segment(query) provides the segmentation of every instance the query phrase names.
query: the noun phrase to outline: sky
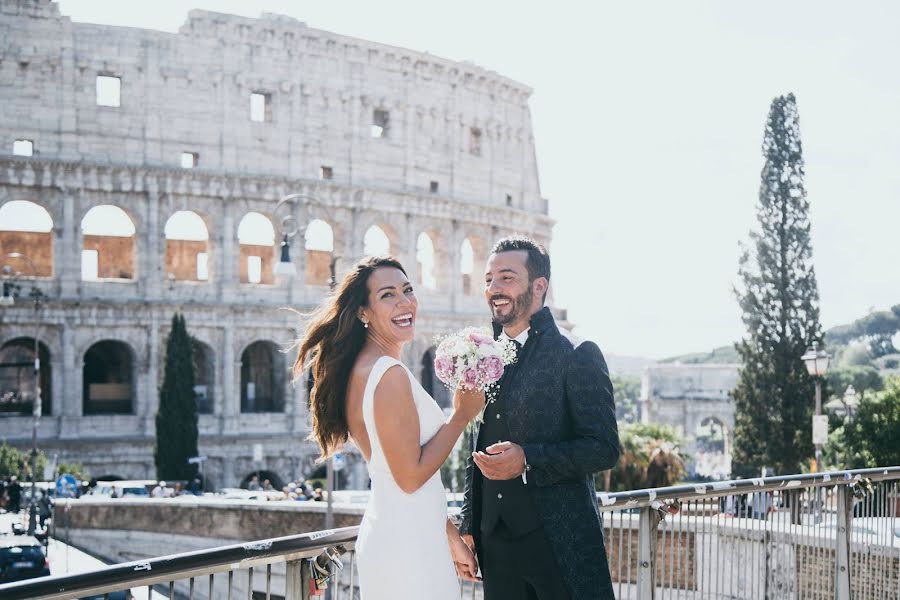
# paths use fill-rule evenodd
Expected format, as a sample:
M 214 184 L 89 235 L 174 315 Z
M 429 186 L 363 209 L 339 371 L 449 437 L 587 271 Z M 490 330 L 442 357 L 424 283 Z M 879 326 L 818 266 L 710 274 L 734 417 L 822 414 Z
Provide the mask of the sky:
M 741 244 L 755 225 L 763 129 L 772 98 L 792 91 L 797 96 L 811 210 L 813 254 L 820 292 L 822 324 L 827 328 L 900 303 L 900 82 L 898 75 L 900 2 L 771 1 L 591 2 L 478 1 L 425 2 L 421 0 L 297 1 L 168 0 L 140 1 L 60 0 L 60 11 L 78 21 L 177 31 L 191 7 L 256 17 L 263 11 L 289 15 L 317 28 L 478 64 L 534 87 L 531 106 L 543 196 L 550 199 L 550 215 L 557 220 L 551 251 L 555 305 L 566 308 L 579 336 L 596 341 L 607 354 L 659 358 L 731 344 L 744 334 L 734 293 Z

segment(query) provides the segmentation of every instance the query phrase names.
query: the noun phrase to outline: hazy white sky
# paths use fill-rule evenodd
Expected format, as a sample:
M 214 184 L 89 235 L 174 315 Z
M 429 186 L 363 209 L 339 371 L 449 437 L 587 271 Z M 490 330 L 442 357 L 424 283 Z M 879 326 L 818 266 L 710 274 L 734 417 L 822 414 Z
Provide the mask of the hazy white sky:
M 797 95 L 806 162 L 814 247 L 824 326 L 829 327 L 900 302 L 900 49 L 900 4 L 893 2 L 771 1 L 737 2 L 582 2 L 373 0 L 313 2 L 279 0 L 173 0 L 138 1 L 61 0 L 61 11 L 75 20 L 176 31 L 191 7 L 256 17 L 263 11 L 291 15 L 314 27 L 461 60 L 470 60 L 536 88 L 531 102 L 543 191 L 558 222 L 552 247 L 556 304 L 567 308 L 580 336 L 596 340 L 607 353 L 660 357 L 732 343 L 744 333 L 733 293 L 740 242 L 755 223 L 763 126 L 772 97 L 791 91 Z

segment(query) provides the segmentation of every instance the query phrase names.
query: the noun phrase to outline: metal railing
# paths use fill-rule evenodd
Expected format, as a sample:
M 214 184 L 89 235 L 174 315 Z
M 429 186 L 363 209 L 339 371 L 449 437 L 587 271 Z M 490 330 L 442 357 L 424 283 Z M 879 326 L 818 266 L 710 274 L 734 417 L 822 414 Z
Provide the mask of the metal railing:
M 598 493 L 598 505 L 603 515 L 608 560 L 617 598 L 646 600 L 791 598 L 799 600 L 900 598 L 900 467 L 884 468 L 718 482 L 616 493 Z M 0 587 L 0 597 L 7 599 L 69 599 L 134 589 L 161 591 L 166 598 L 228 598 L 305 600 L 322 592 L 321 583 L 326 580 L 331 600 L 359 598 L 354 549 L 358 528 L 352 527 L 234 545 L 111 566 L 88 573 L 44 578 Z M 460 589 L 462 599 L 482 597 L 481 585 L 464 584 Z M 338 568 L 341 553 L 346 567 Z

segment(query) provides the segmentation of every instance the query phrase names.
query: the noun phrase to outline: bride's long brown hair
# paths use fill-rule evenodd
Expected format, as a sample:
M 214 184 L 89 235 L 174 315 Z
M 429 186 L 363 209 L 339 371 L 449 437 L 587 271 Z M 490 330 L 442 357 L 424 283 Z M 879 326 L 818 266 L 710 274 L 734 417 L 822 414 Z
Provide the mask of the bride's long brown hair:
M 304 335 L 298 343 L 299 351 L 292 369 L 292 375 L 295 382 L 302 378 L 308 364 L 315 382 L 310 393 L 310 408 L 312 419 L 311 439 L 317 441 L 321 450 L 320 460 L 324 460 L 336 452 L 347 441 L 349 434 L 345 401 L 348 384 L 353 366 L 366 341 L 367 331 L 359 318 L 359 309 L 368 305 L 369 292 L 367 283 L 372 273 L 380 267 L 393 267 L 407 275 L 400 262 L 391 257 L 367 257 L 362 260 L 344 277 L 336 291 L 313 313 Z

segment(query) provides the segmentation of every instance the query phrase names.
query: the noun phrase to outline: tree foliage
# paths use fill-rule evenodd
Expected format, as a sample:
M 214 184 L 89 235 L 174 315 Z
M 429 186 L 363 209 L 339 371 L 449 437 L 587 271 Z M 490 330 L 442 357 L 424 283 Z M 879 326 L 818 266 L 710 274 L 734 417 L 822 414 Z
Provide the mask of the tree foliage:
M 900 331 L 900 304 L 894 306 L 889 310 L 872 312 L 848 325 L 843 325 L 832 328 L 826 332 L 826 337 L 829 343 L 847 345 L 855 341 L 861 341 L 865 342 L 870 353 L 875 358 L 897 353 L 898 349 L 893 345 L 893 339 Z
M 783 474 L 798 472 L 812 454 L 811 426 L 814 386 L 801 357 L 810 345 L 822 339 L 819 315 L 817 283 L 813 266 L 808 213 L 809 206 L 804 185 L 804 166 L 797 108 L 793 93 L 773 99 L 766 125 L 762 149 L 765 158 L 757 206 L 758 230 L 750 233 L 750 247 L 744 247 L 739 270 L 742 285 L 736 291 L 747 335 L 736 347 L 743 364 L 734 396 L 736 413 L 733 471 L 740 476 L 757 475 L 763 465 Z
M 620 491 L 675 485 L 686 473 L 685 464 L 686 456 L 682 455 L 683 439 L 673 427 L 649 423 L 632 423 L 621 427 L 619 436 L 623 454 L 609 475 L 609 490 Z M 600 473 L 597 477 L 597 486 L 601 489 L 606 489 L 605 475 Z
M 197 466 L 187 462 L 189 458 L 198 455 L 198 415 L 194 388 L 195 376 L 193 357 L 193 342 L 187 332 L 184 317 L 175 313 L 167 341 L 164 379 L 159 391 L 159 406 L 156 418 L 156 444 L 154 456 L 158 479 L 190 480 L 197 474 Z
M 831 368 L 826 375 L 829 390 L 841 397 L 851 384 L 855 391 L 862 397 L 871 392 L 876 392 L 883 389 L 883 380 L 877 368 L 868 365 Z
M 636 421 L 638 418 L 638 401 L 641 389 L 641 382 L 640 378 L 626 375 L 612 374 L 611 379 L 615 395 L 616 415 L 617 421 L 629 423 Z
M 850 468 L 870 468 L 900 464 L 900 378 L 889 379 L 884 391 L 877 394 L 871 394 L 861 399 L 858 409 L 851 420 L 847 421 L 843 427 L 843 453 Z
M 0 479 L 4 479 L 13 476 L 17 477 L 21 483 L 30 479 L 31 467 L 31 455 L 30 451 L 21 451 L 14 447 L 4 443 L 0 445 Z M 37 457 L 37 480 L 42 480 L 43 469 L 46 463 L 46 457 L 40 450 Z

